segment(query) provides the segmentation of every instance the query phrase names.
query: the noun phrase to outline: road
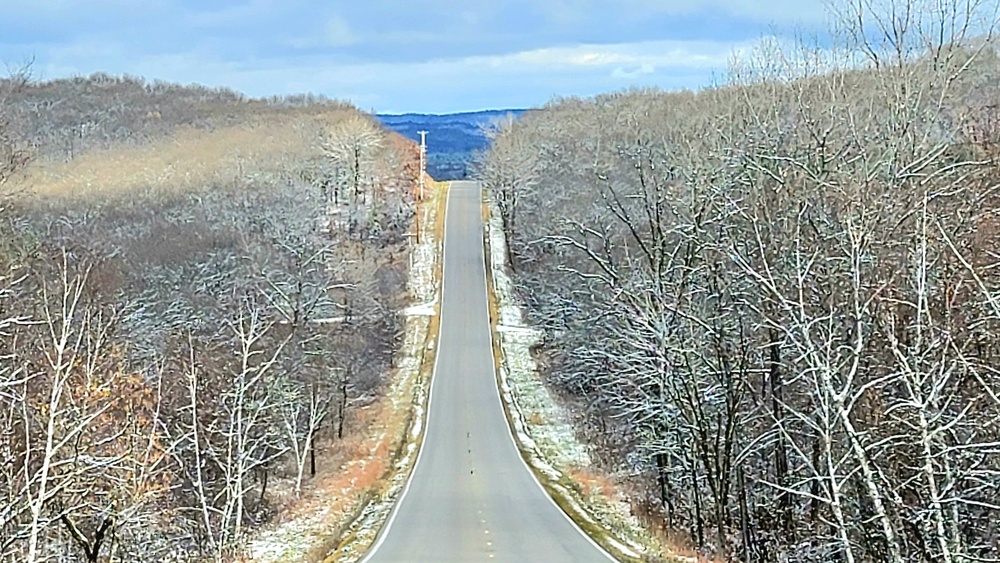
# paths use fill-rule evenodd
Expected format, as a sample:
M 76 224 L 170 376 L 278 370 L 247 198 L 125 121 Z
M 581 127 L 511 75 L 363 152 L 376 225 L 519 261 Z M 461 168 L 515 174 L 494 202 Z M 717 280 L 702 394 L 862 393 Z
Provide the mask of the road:
M 440 338 L 423 445 L 410 479 L 395 508 L 363 562 L 518 562 L 571 563 L 615 561 L 581 532 L 544 492 L 519 456 L 502 409 L 493 366 L 485 281 L 480 188 L 473 182 L 453 182 L 447 207 Z

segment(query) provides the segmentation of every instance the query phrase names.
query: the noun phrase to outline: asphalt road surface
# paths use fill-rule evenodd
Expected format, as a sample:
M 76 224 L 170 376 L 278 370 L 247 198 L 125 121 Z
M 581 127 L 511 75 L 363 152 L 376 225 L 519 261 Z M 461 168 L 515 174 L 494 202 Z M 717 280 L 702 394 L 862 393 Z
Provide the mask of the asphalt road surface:
M 615 561 L 575 526 L 533 478 L 515 446 L 502 409 L 493 368 L 485 282 L 480 189 L 474 182 L 453 182 L 447 207 L 443 294 L 439 346 L 424 440 L 413 474 L 392 514 L 363 562 L 518 562 L 571 563 Z

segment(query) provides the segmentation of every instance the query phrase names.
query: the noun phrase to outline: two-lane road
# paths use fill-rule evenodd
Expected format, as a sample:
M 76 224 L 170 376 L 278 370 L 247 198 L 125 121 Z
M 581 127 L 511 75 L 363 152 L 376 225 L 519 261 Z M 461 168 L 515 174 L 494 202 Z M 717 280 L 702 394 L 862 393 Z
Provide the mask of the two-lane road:
M 391 517 L 364 562 L 519 562 L 570 563 L 614 561 L 570 521 L 535 481 L 514 445 L 502 408 L 494 374 L 487 305 L 482 237 L 481 190 L 474 182 L 454 182 L 451 188 L 447 209 L 440 337 L 424 442 L 413 473 Z

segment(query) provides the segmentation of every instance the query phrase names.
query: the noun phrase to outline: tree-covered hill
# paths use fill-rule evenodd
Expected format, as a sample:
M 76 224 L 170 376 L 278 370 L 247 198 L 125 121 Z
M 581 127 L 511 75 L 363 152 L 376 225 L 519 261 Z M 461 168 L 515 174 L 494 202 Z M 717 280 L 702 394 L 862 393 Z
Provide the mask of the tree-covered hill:
M 438 115 L 434 114 L 418 114 L 378 115 L 383 125 L 412 140 L 419 141 L 419 131 L 427 131 L 428 158 L 427 167 L 430 175 L 439 180 L 461 179 L 469 176 L 469 166 L 475 153 L 486 148 L 488 143 L 483 128 L 508 115 L 519 116 L 525 110 L 509 109 Z
M 327 475 L 337 479 L 355 452 L 368 452 L 365 413 L 377 411 L 399 360 L 393 358 L 406 330 L 400 313 L 408 304 L 418 160 L 417 147 L 350 105 L 311 95 L 255 100 L 231 91 L 102 74 L 38 82 L 23 71 L 0 81 L 0 562 L 171 561 L 228 561 L 289 507 L 326 493 Z M 355 482 L 336 491 L 338 499 L 363 497 Z

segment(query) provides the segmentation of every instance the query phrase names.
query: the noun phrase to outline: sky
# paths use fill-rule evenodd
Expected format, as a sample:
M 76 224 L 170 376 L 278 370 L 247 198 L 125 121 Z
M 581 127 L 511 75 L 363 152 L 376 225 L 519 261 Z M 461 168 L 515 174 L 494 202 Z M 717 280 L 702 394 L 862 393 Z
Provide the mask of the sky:
M 441 113 L 487 109 L 535 107 L 556 97 L 583 96 L 636 87 L 698 88 L 722 81 L 732 55 L 750 50 L 763 37 L 815 33 L 827 18 L 822 0 L 0 0 L 0 21 L 5 22 L 0 40 L 0 59 L 12 66 L 32 58 L 34 78 L 49 79 L 100 72 L 137 75 L 150 79 L 228 87 L 255 97 L 309 92 L 349 100 L 362 109 L 386 113 L 416 112 Z

